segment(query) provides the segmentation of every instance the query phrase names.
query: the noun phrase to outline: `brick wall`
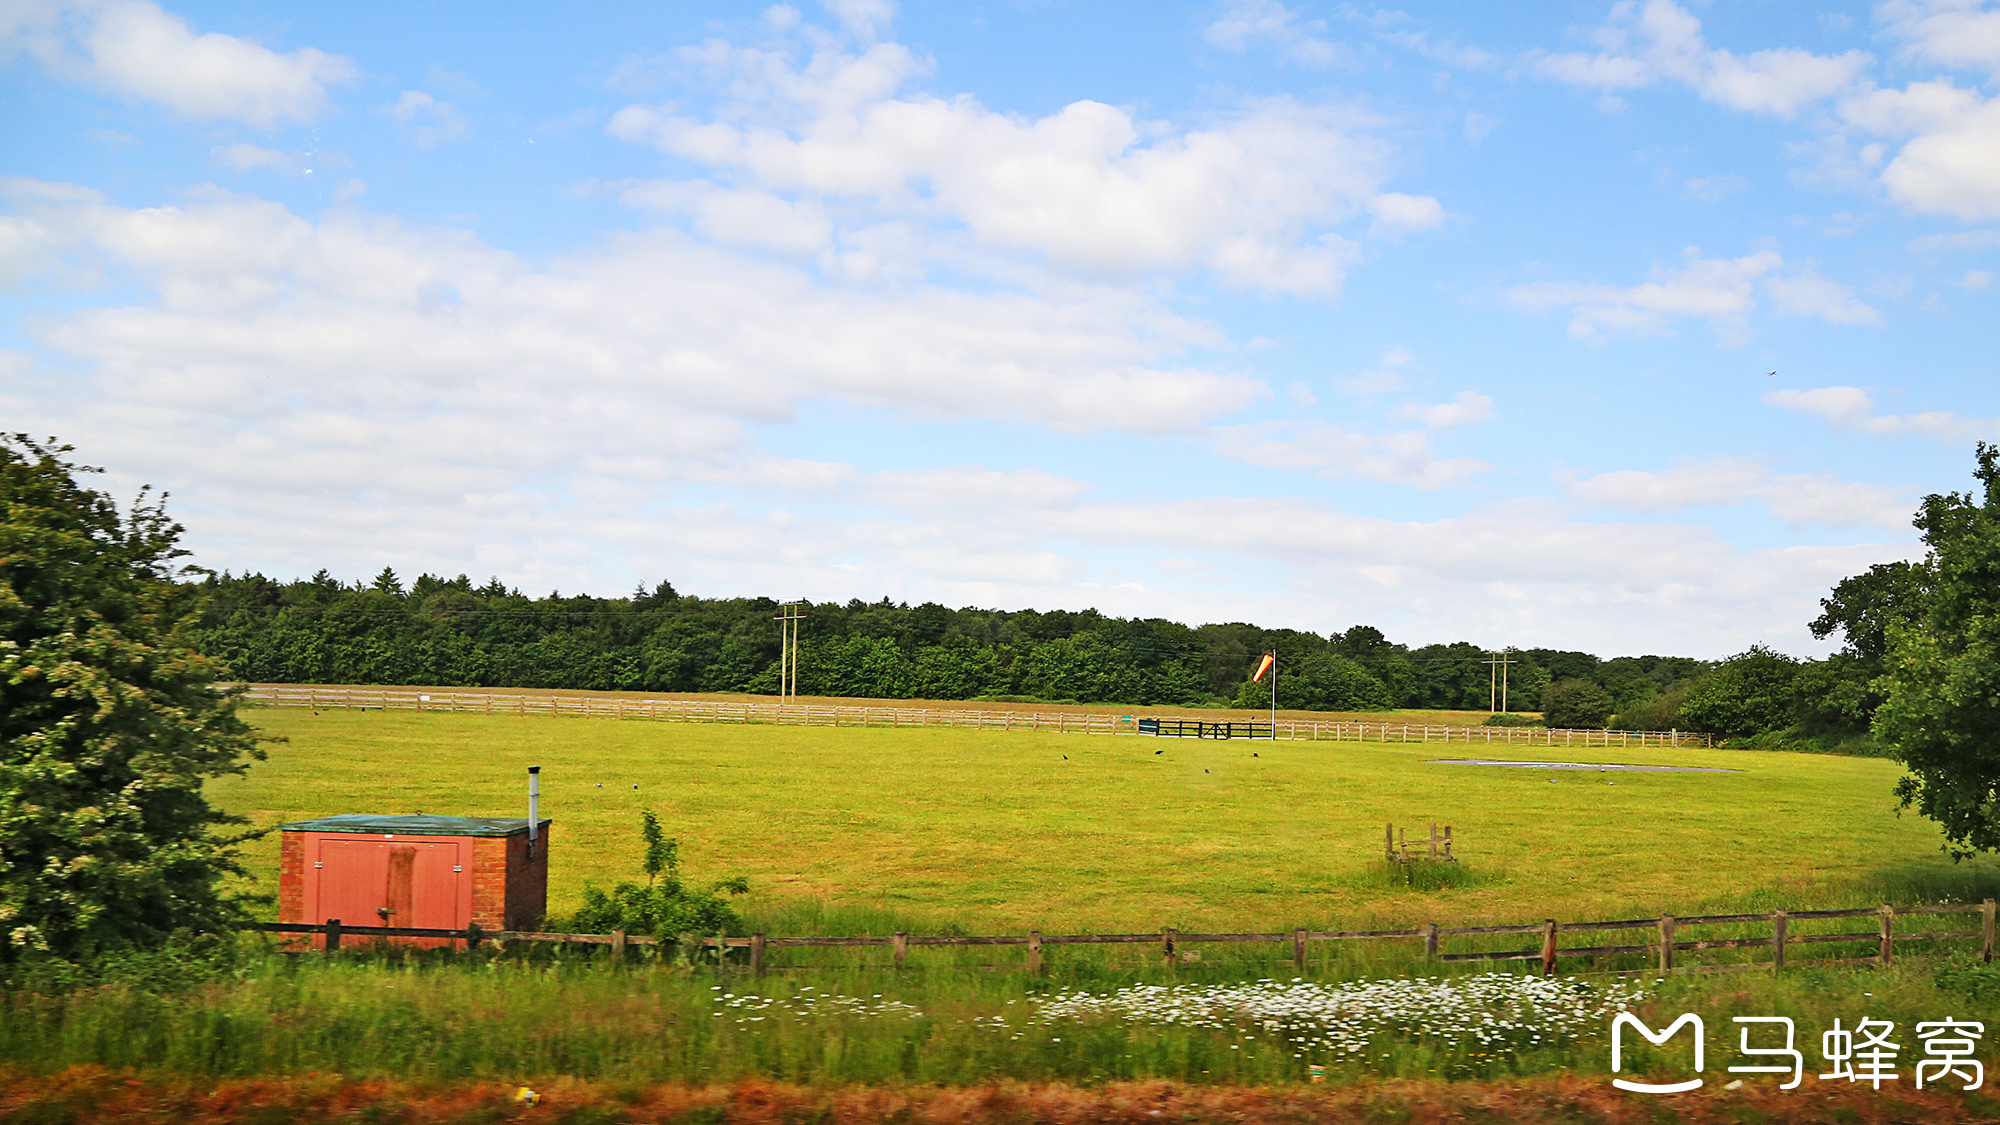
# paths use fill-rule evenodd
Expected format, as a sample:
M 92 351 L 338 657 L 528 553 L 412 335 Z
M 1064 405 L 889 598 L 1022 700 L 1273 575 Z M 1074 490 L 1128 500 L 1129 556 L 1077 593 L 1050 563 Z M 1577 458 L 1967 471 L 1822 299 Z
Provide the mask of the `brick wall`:
M 544 824 L 539 829 L 539 837 L 534 857 L 529 859 L 525 833 L 508 838 L 508 856 L 510 875 L 507 886 L 505 916 L 510 930 L 537 930 L 543 925 L 545 917 L 550 825 Z
M 306 851 L 304 834 L 299 832 L 281 832 L 279 910 L 279 922 L 309 922 L 304 916 L 304 894 Z

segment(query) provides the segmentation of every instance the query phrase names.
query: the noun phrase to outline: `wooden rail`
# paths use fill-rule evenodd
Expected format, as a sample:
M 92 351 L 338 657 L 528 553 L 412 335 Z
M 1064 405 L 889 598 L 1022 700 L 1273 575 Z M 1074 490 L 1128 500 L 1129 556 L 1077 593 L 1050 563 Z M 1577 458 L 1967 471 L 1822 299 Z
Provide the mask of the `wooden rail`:
M 443 689 L 329 687 L 312 685 L 248 684 L 247 699 L 263 705 L 336 709 L 412 710 L 693 722 L 850 727 L 936 727 L 1067 733 L 1138 734 L 1149 719 L 1164 723 L 1220 725 L 1214 718 L 1197 714 L 1124 715 L 1090 711 L 1035 711 L 911 708 L 640 698 L 600 695 L 536 695 Z M 1583 749 L 1595 747 L 1704 747 L 1712 744 L 1708 736 L 1686 732 L 1648 732 L 1281 719 L 1254 724 L 1257 738 L 1469 745 L 1490 747 L 1535 746 Z M 1238 737 L 1248 737 L 1249 725 L 1237 721 Z
M 903 967 L 910 946 L 1027 946 L 1027 971 L 1040 972 L 1044 945 L 1139 944 L 1156 945 L 1169 968 L 1181 960 L 1179 946 L 1203 943 L 1290 943 L 1295 968 L 1305 970 L 1309 942 L 1346 941 L 1422 941 L 1425 959 L 1445 963 L 1524 960 L 1541 960 L 1543 975 L 1556 975 L 1560 959 L 1645 954 L 1655 956 L 1660 972 L 1674 971 L 1677 953 L 1710 950 L 1772 948 L 1772 960 L 1759 964 L 1697 967 L 1695 972 L 1767 967 L 1774 972 L 1786 967 L 1786 949 L 1797 945 L 1872 942 L 1878 947 L 1873 959 L 1885 966 L 1891 962 L 1896 942 L 1980 939 L 1982 959 L 1992 961 L 1996 938 L 1996 902 L 1990 899 L 1978 904 L 1888 905 L 1845 909 L 1578 922 L 1456 927 L 1425 926 L 1392 930 L 1184 933 L 1170 927 L 1151 933 L 1045 935 L 1034 929 L 1023 935 L 959 936 L 926 935 L 773 937 L 759 933 L 744 937 L 710 937 L 695 939 L 708 949 L 748 949 L 751 970 L 762 972 L 767 950 L 787 948 L 890 947 L 897 967 Z M 327 950 L 339 950 L 343 939 L 404 937 L 460 939 L 473 948 L 483 941 L 553 942 L 609 945 L 619 954 L 629 946 L 658 944 L 657 939 L 647 935 L 550 933 L 346 925 L 336 918 L 322 923 L 243 923 L 239 929 L 282 934 L 325 934 Z M 1446 953 L 1440 948 L 1445 938 L 1540 934 L 1541 944 L 1531 949 Z M 1980 929 L 1897 932 L 1893 920 L 1900 915 L 1959 915 L 1980 914 Z M 1877 917 L 1878 927 L 1865 933 L 1792 934 L 1793 921 Z M 1642 943 L 1562 947 L 1561 934 L 1622 931 L 1653 930 L 1657 939 Z M 1681 940 L 1677 934 L 1682 927 L 1771 924 L 1773 936 Z

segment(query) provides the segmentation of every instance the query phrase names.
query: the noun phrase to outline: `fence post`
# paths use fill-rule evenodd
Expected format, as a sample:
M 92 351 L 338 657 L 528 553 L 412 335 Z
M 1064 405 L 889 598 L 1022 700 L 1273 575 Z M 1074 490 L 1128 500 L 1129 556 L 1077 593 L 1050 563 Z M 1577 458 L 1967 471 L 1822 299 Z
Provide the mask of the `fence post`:
M 1425 953 L 1427 961 L 1435 961 L 1439 954 L 1439 927 L 1435 922 L 1427 924 L 1425 931 Z
M 613 929 L 610 934 L 610 948 L 612 963 L 616 965 L 622 965 L 625 957 L 626 949 L 626 932 L 621 929 Z
M 761 975 L 764 970 L 765 936 L 761 931 L 751 934 L 750 943 L 750 967 L 753 975 Z
M 1555 976 L 1555 972 L 1558 923 L 1553 919 L 1548 919 L 1545 924 L 1542 952 L 1543 976 Z
M 1174 927 L 1165 927 L 1163 932 L 1164 962 L 1170 970 L 1177 962 L 1176 942 L 1178 930 Z
M 1385 826 L 1385 856 L 1388 861 L 1395 861 L 1395 842 L 1393 821 Z
M 324 948 L 326 952 L 335 952 L 340 949 L 342 924 L 339 918 L 328 918 L 325 924 L 325 935 L 326 939 Z
M 1029 930 L 1028 945 L 1027 969 L 1028 975 L 1032 977 L 1039 976 L 1042 971 L 1042 959 L 1041 934 L 1039 930 Z
M 908 948 L 908 934 L 904 931 L 897 931 L 893 936 L 892 945 L 894 964 L 897 970 L 904 969 Z
M 1983 940 L 1982 959 L 1986 962 L 1992 962 L 1996 932 L 1996 904 L 1994 899 L 1984 899 L 1982 910 L 1982 920 Z
M 1438 827 L 1436 822 L 1429 822 L 1429 858 L 1434 861 L 1438 859 L 1439 853 L 1439 842 Z
M 1303 973 L 1305 969 L 1307 945 L 1307 930 L 1303 928 L 1296 928 L 1293 935 L 1293 957 L 1296 971 Z
M 1884 903 L 1878 910 L 1880 919 L 1879 962 L 1884 968 L 1891 964 L 1893 957 L 1892 943 L 1893 927 L 1893 906 Z
M 1659 922 L 1660 954 L 1660 971 L 1670 972 L 1674 966 L 1674 949 L 1676 922 L 1675 917 L 1669 914 L 1662 916 Z
M 1773 973 L 1782 971 L 1785 966 L 1788 937 L 1788 913 L 1780 909 L 1773 914 Z

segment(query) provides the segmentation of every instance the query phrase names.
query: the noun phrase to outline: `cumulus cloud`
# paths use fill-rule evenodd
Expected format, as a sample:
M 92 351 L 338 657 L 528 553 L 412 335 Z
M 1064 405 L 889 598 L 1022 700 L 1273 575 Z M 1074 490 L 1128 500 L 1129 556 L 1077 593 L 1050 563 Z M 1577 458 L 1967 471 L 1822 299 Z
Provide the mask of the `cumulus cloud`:
M 122 95 L 156 102 L 183 116 L 201 120 L 232 120 L 263 129 L 312 119 L 326 108 L 328 86 L 351 80 L 357 74 L 351 60 L 308 47 L 282 54 L 249 40 L 217 32 L 198 32 L 189 22 L 149 0 L 18 0 L 0 13 L 0 55 L 25 49 L 57 76 L 86 82 Z
M 1829 474 L 1776 474 L 1763 462 L 1747 458 L 1723 456 L 1702 460 L 1686 460 L 1670 469 L 1658 471 L 1625 470 L 1601 474 L 1570 483 L 1566 494 L 1580 503 L 1642 513 L 1652 513 L 1690 507 L 1760 503 L 1788 525 L 1902 527 L 1908 523 L 1914 500 L 1907 493 L 1886 487 L 1839 479 Z
M 1889 0 L 1876 10 L 1889 34 L 1904 41 L 1906 56 L 1950 67 L 1977 69 L 2000 77 L 2000 11 L 1983 0 Z
M 1313 472 L 1329 479 L 1362 479 L 1406 485 L 1428 490 L 1450 486 L 1492 467 L 1472 458 L 1444 458 L 1435 452 L 1427 435 L 1417 431 L 1374 433 L 1351 431 L 1322 422 L 1282 420 L 1214 428 L 1210 436 L 1210 448 L 1219 455 L 1272 469 Z M 1448 404 L 1435 410 L 1452 410 Z
M 608 122 L 611 134 L 711 169 L 700 192 L 732 191 L 839 210 L 855 228 L 892 223 L 927 247 L 965 236 L 986 253 L 1023 258 L 1074 277 L 1103 281 L 1203 270 L 1242 288 L 1314 298 L 1335 299 L 1362 250 L 1341 224 L 1372 217 L 1377 231 L 1424 229 L 1443 221 L 1443 206 L 1425 196 L 1385 191 L 1390 149 L 1377 135 L 1379 122 L 1362 113 L 1277 99 L 1254 101 L 1207 125 L 1186 128 L 1141 120 L 1128 109 L 1082 100 L 1034 120 L 989 110 L 970 96 L 941 98 L 902 90 L 928 66 L 899 43 L 848 46 L 803 26 L 794 45 L 752 48 L 716 41 L 672 53 L 660 63 L 728 92 L 728 104 L 712 116 L 693 116 L 672 105 L 627 105 Z
M 1904 415 L 1877 415 L 1872 397 L 1862 388 L 1850 386 L 1827 386 L 1808 389 L 1778 389 L 1762 396 L 1766 404 L 1820 416 L 1835 430 L 1887 436 L 1915 435 L 1946 441 L 1959 442 L 1976 439 L 2000 440 L 2000 419 L 1967 418 L 1950 411 L 1935 411 Z
M 1749 318 L 1756 308 L 1760 287 L 1783 314 L 1817 317 L 1841 324 L 1879 324 L 1879 313 L 1853 296 L 1849 288 L 1823 278 L 1808 267 L 1787 272 L 1781 254 L 1768 249 L 1734 259 L 1707 259 L 1690 246 L 1680 268 L 1654 267 L 1649 281 L 1633 286 L 1564 282 L 1539 282 L 1514 286 L 1505 296 L 1523 311 L 1540 312 L 1561 308 L 1571 311 L 1570 336 L 1597 343 L 1618 335 L 1645 338 L 1665 334 L 1681 319 L 1705 319 L 1725 343 L 1740 344 L 1749 339 Z
M 1880 171 L 1879 180 L 1891 197 L 1912 211 L 1975 220 L 2000 218 L 2000 100 L 1943 79 L 1912 83 L 1901 89 L 1882 89 L 1848 99 L 1840 105 L 1841 116 L 1850 127 L 1905 142 Z
M 1543 53 L 1531 57 L 1534 72 L 1561 82 L 1614 93 L 1675 81 L 1692 89 L 1707 101 L 1733 109 L 1788 119 L 1808 105 L 1851 87 L 1874 60 L 1866 52 L 1852 51 L 1830 56 L 1789 48 L 1760 50 L 1745 56 L 1706 44 L 1699 20 L 1672 0 L 1625 0 L 1613 8 L 1608 22 L 1590 36 L 1599 48 L 1596 52 Z

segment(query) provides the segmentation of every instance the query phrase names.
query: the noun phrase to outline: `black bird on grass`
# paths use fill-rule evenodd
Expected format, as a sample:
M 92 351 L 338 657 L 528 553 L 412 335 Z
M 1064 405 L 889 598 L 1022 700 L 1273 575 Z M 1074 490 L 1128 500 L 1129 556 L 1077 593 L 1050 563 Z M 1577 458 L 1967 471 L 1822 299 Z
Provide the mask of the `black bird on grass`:
M 1156 750 L 1154 753 L 1157 755 L 1165 753 L 1163 750 Z

